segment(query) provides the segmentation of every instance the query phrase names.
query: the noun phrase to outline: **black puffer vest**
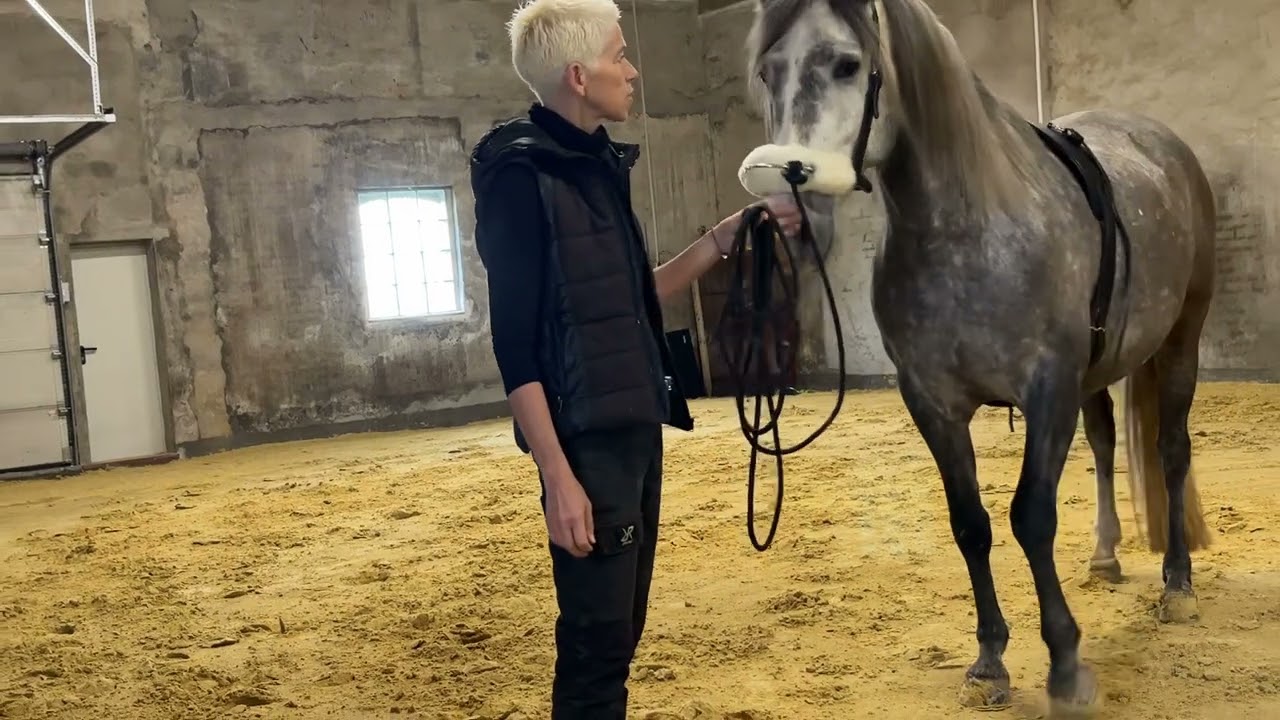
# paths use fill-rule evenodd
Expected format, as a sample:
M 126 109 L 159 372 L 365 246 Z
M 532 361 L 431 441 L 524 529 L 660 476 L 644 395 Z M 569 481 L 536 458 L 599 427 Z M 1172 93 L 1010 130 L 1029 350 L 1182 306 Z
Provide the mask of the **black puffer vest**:
M 560 440 L 564 441 L 583 432 L 650 424 L 666 424 L 690 431 L 694 425 L 673 367 L 640 225 L 631 208 L 629 174 L 639 155 L 639 146 L 609 141 L 602 128 L 597 133 L 599 152 L 584 152 L 572 134 L 586 135 L 544 107 L 534 105 L 529 118 L 518 118 L 497 126 L 478 142 L 470 160 L 478 217 L 489 211 L 480 204 L 502 202 L 484 193 L 486 182 L 497 169 L 509 163 L 523 163 L 537 172 L 549 239 L 543 270 L 544 286 L 538 345 L 541 378 Z M 529 448 L 516 424 L 516 443 L 527 453 Z

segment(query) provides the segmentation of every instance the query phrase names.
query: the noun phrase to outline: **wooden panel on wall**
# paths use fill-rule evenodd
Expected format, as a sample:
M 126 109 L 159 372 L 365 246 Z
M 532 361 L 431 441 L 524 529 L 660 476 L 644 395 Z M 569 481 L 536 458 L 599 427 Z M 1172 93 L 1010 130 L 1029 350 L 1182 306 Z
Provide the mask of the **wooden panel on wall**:
M 642 155 L 632 174 L 633 203 L 636 214 L 650 242 L 656 242 L 658 264 L 671 259 L 699 237 L 701 227 L 714 225 L 720 219 L 716 213 L 716 185 L 708 119 L 705 114 L 647 119 L 647 134 L 643 118 L 634 118 L 616 129 L 613 134 L 618 139 L 641 144 Z M 694 328 L 691 293 L 682 295 L 664 305 L 666 330 Z

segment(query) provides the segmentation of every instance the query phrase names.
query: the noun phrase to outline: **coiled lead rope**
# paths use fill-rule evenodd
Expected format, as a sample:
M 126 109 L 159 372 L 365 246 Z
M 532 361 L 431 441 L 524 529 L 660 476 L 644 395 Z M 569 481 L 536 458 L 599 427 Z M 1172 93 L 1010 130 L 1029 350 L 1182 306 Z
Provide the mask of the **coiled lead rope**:
M 734 237 L 733 254 L 736 258 L 727 300 L 717 330 L 720 349 L 736 387 L 736 399 L 741 429 L 751 448 L 749 468 L 747 508 L 748 536 L 758 552 L 771 546 L 780 518 L 784 486 L 783 456 L 807 447 L 830 426 L 841 409 L 846 389 L 845 350 L 837 303 L 806 209 L 800 197 L 800 189 L 812 170 L 795 161 L 780 167 L 801 215 L 799 244 L 809 248 L 823 283 L 835 329 L 838 364 L 837 400 L 826 420 L 804 440 L 782 449 L 778 421 L 783 411 L 785 392 L 782 384 L 795 360 L 776 322 L 781 311 L 794 318 L 797 302 L 794 273 L 794 258 L 777 219 L 764 203 L 744 209 L 742 221 Z M 766 539 L 761 543 L 757 538 L 754 519 L 756 469 L 759 453 L 776 457 L 776 495 L 774 513 Z M 763 356 L 766 326 L 773 330 L 778 373 L 771 377 Z M 754 422 L 748 423 L 746 408 L 747 382 L 754 369 Z M 786 271 L 779 262 L 775 250 L 780 244 L 793 271 Z M 779 279 L 783 296 L 779 301 L 773 297 L 773 279 Z M 760 439 L 766 432 L 772 436 L 772 447 L 762 445 Z M 745 258 L 749 240 L 753 259 L 748 271 Z M 740 331 L 746 319 L 751 323 L 744 338 Z M 767 423 L 761 424 L 764 404 L 768 407 Z M 737 338 L 725 337 L 733 328 Z

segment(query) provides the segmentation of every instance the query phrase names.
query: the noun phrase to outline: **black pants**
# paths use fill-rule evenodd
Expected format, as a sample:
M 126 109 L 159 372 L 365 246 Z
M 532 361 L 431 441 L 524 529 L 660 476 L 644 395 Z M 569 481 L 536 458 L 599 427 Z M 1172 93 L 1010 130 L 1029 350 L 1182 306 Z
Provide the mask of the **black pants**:
M 557 652 L 552 690 L 552 720 L 626 720 L 629 667 L 644 628 L 659 524 L 663 445 L 661 426 L 646 426 L 632 429 L 592 433 L 571 439 L 564 448 L 568 461 L 592 505 L 596 545 L 591 555 L 578 559 L 556 545 L 550 545 L 553 576 L 559 610 L 555 631 Z

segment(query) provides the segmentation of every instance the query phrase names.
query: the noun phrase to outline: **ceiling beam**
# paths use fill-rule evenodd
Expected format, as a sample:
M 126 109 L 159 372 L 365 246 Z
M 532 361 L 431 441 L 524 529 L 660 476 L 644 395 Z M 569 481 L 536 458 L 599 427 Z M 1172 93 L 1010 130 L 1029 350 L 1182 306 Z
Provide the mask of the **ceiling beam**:
M 698 4 L 697 9 L 699 14 L 703 14 L 725 8 L 743 2 L 743 0 L 698 0 Z

